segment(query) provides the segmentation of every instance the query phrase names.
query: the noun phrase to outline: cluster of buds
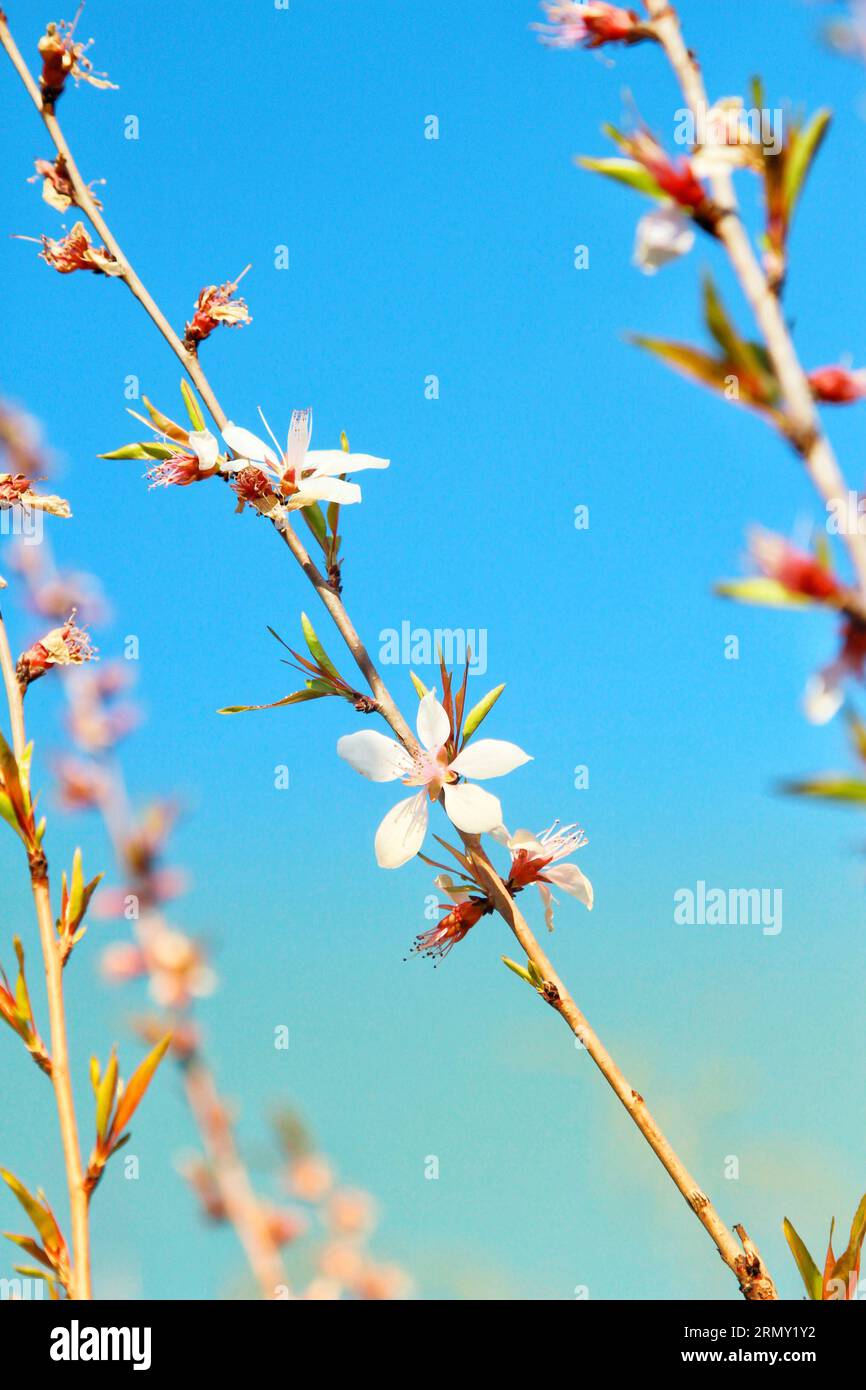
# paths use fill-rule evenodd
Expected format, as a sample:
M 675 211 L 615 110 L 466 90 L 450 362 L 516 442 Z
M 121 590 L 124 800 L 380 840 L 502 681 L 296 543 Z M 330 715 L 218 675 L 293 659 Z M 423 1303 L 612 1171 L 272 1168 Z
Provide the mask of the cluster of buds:
M 42 1071 L 51 1075 L 51 1062 L 45 1045 L 36 1026 L 26 981 L 24 952 L 20 939 L 14 936 L 13 944 L 18 964 L 18 977 L 13 989 L 4 972 L 0 968 L 0 1015 L 19 1037 Z
M 81 270 L 112 276 L 122 276 L 125 268 L 105 247 L 94 245 L 83 223 L 77 222 L 65 236 L 55 239 L 44 235 L 40 238 L 42 249 L 39 254 L 51 268 L 62 274 L 66 274 Z
M 532 25 L 540 34 L 542 42 L 552 47 L 569 49 L 581 46 L 591 49 L 610 43 L 634 44 L 643 40 L 657 38 L 654 30 L 635 10 L 623 8 L 600 0 L 592 0 L 588 3 L 575 3 L 571 0 L 553 0 L 542 5 L 546 15 L 546 23 Z
M 83 42 L 75 40 L 75 30 L 81 11 L 81 6 L 75 19 L 71 23 L 64 21 L 48 23 L 45 34 L 38 41 L 38 49 L 42 62 L 40 81 L 43 104 L 47 109 L 52 109 L 64 89 L 67 80 L 70 76 L 76 83 L 82 80 L 100 89 L 117 88 L 107 78 L 105 74 L 95 72 L 86 52 L 93 40 Z
M 30 647 L 19 658 L 16 669 L 17 678 L 22 692 L 26 692 L 29 686 L 52 668 L 78 665 L 97 659 L 96 649 L 92 646 L 88 632 L 75 624 L 75 609 L 63 626 L 53 629 Z
M 52 1300 L 58 1298 L 56 1284 L 70 1294 L 71 1274 L 67 1245 L 51 1208 L 41 1190 L 34 1197 L 15 1175 L 4 1169 L 0 1169 L 0 1175 L 13 1193 L 32 1224 L 37 1237 L 6 1232 L 5 1236 L 34 1261 L 38 1262 L 37 1266 L 23 1265 L 15 1266 L 16 1272 L 26 1277 L 46 1280 Z
M 0 511 L 19 507 L 42 512 L 64 518 L 71 517 L 71 511 L 68 501 L 56 495 L 41 494 L 34 490 L 31 479 L 23 473 L 0 473 Z
M 91 1058 L 90 1077 L 96 1104 L 96 1141 L 90 1159 L 84 1181 L 87 1192 L 92 1193 L 99 1181 L 109 1159 L 129 1138 L 128 1126 L 171 1042 L 171 1035 L 163 1037 L 139 1065 L 125 1084 L 120 1078 L 116 1053 L 113 1049 L 103 1074 L 96 1058 Z
M 104 875 L 100 872 L 90 882 L 85 882 L 80 849 L 76 849 L 73 858 L 72 872 L 69 881 L 64 870 L 62 876 L 61 899 L 61 913 L 57 925 L 61 962 L 65 965 L 74 946 L 81 940 L 86 930 L 83 922 L 93 896 Z
M 216 286 L 212 285 L 204 288 L 199 293 L 193 317 L 185 326 L 184 345 L 193 353 L 197 352 L 199 344 L 208 338 L 215 329 L 221 325 L 234 328 L 248 325 L 252 321 L 245 299 L 235 297 L 239 284 L 250 268 L 248 265 L 235 280 Z

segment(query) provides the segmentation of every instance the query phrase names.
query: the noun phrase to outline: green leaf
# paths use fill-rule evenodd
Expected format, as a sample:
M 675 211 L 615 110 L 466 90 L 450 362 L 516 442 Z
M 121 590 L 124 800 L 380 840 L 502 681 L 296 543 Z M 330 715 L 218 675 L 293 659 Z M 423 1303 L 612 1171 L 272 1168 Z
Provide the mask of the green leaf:
M 428 691 L 426 687 L 415 674 L 414 672 L 410 670 L 409 674 L 414 688 L 418 696 L 419 700 L 424 698 Z
M 822 1280 L 821 1275 L 808 1250 L 789 1220 L 785 1218 L 783 1224 L 784 1235 L 790 1248 L 804 1284 L 809 1298 L 815 1301 L 822 1301 Z
M 127 445 L 110 452 L 103 453 L 96 456 L 104 460 L 141 460 L 149 457 L 145 450 L 145 445 L 139 441 Z M 167 446 L 158 446 L 166 449 L 166 457 L 171 455 L 172 450 L 167 450 Z
M 31 1237 L 7 1232 L 3 1232 L 4 1236 L 16 1245 L 48 1268 L 53 1269 L 51 1261 L 46 1252 Z M 43 1277 L 41 1271 L 36 1271 Z
M 783 185 L 785 207 L 789 221 L 798 202 L 811 166 L 825 137 L 833 115 L 826 107 L 818 110 L 803 130 L 795 132 L 790 138 L 791 147 L 786 158 Z
M 742 603 L 775 607 L 803 608 L 810 606 L 811 600 L 807 597 L 789 590 L 777 580 L 768 577 L 756 576 L 737 580 L 721 581 L 714 586 L 714 591 L 717 595 L 735 600 Z
M 99 1085 L 96 1097 L 96 1130 L 97 1136 L 100 1140 L 104 1139 L 107 1131 L 117 1088 L 118 1070 L 116 1051 L 113 1047 L 108 1064 Z
M 494 688 L 475 705 L 466 717 L 463 729 L 463 744 L 469 740 L 498 700 L 505 688 L 504 683 Z
M 0 1175 L 10 1188 L 27 1214 L 48 1248 L 60 1248 L 63 1243 L 61 1234 L 52 1213 L 36 1199 L 12 1173 L 0 1167 Z
M 146 396 L 142 396 L 142 401 L 156 430 L 178 443 L 188 446 L 188 440 L 189 432 L 157 409 Z M 135 418 L 144 419 L 134 411 L 128 411 Z
M 535 990 L 536 986 L 529 971 L 510 958 L 502 956 L 501 960 L 510 970 L 527 983 Z
M 655 179 L 646 168 L 637 161 L 617 157 L 601 158 L 578 157 L 576 162 L 579 166 L 632 188 L 653 198 L 661 198 L 665 196 L 663 191 Z
M 859 1269 L 861 1251 L 866 1233 L 866 1195 L 863 1196 L 852 1223 L 848 1245 L 846 1249 L 837 1261 L 833 1273 L 833 1277 L 843 1279 L 847 1285 L 853 1273 Z
M 295 692 L 279 700 L 265 704 L 239 705 L 220 708 L 217 712 L 224 715 L 272 709 L 323 697 L 321 693 L 308 689 Z M 330 688 L 326 693 L 331 694 Z
M 301 616 L 301 623 L 305 640 L 309 650 L 315 662 L 322 668 L 341 681 L 339 673 L 325 651 L 307 615 L 302 611 Z
M 781 785 L 780 790 L 784 793 L 846 803 L 860 804 L 866 802 L 866 783 L 855 778 L 844 774 L 829 774 L 811 779 L 787 782 Z
M 707 352 L 687 344 L 638 335 L 632 335 L 629 341 L 658 357 L 674 369 L 690 378 L 723 393 L 729 385 L 732 374 L 728 366 Z
M 310 530 L 324 550 L 327 542 L 327 527 L 324 515 L 318 502 L 314 502 L 300 509 L 302 515 Z
M 112 1126 L 111 1139 L 119 1138 L 125 1128 L 132 1118 L 172 1040 L 170 1032 L 156 1045 L 131 1076 L 119 1101 Z
M 197 398 L 186 380 L 182 379 L 180 383 L 180 387 L 187 413 L 194 431 L 202 431 L 206 429 L 205 418 Z

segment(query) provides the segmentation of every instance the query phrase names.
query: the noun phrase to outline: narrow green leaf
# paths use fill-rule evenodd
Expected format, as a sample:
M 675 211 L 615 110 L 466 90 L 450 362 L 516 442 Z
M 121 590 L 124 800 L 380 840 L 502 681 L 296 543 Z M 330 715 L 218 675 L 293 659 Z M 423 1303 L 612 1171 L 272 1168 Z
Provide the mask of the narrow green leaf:
M 426 687 L 415 674 L 414 672 L 410 670 L 409 675 L 419 699 L 423 699 L 428 692 Z
M 109 452 L 102 453 L 96 456 L 104 460 L 141 460 L 149 457 L 143 442 L 135 442 Z M 159 447 L 166 450 L 164 457 L 170 456 L 172 451 L 165 446 L 160 445 Z
M 613 180 L 654 198 L 663 198 L 664 194 L 658 183 L 644 166 L 634 160 L 614 157 L 604 158 L 577 157 L 576 162 L 579 166 Z
M 300 509 L 304 520 L 320 545 L 325 548 L 327 541 L 327 527 L 325 517 L 318 502 L 314 502 L 309 505 Z
M 809 1298 L 815 1301 L 822 1301 L 822 1280 L 821 1275 L 808 1250 L 789 1220 L 785 1218 L 783 1224 L 784 1235 L 790 1248 L 804 1284 Z
M 787 607 L 801 609 L 810 605 L 811 599 L 788 589 L 777 580 L 762 576 L 757 576 L 737 580 L 721 581 L 714 586 L 714 592 L 718 595 L 743 603 L 773 607 Z
M 325 651 L 307 615 L 302 611 L 301 616 L 301 623 L 306 643 L 315 662 L 322 668 L 338 679 L 341 679 L 337 670 Z
M 510 970 L 527 983 L 534 989 L 536 988 L 535 984 L 528 970 L 523 967 L 513 960 L 502 955 L 501 960 Z
M 180 387 L 187 413 L 194 431 L 203 431 L 206 427 L 205 418 L 197 398 L 186 380 L 182 379 L 180 383 Z
M 811 166 L 826 135 L 832 118 L 832 113 L 825 107 L 816 112 L 804 129 L 793 134 L 790 138 L 792 146 L 786 159 L 783 183 L 784 200 L 789 222 L 798 202 Z
M 866 783 L 844 774 L 830 774 L 810 779 L 783 783 L 779 789 L 786 794 L 804 796 L 843 803 L 860 804 L 866 802 Z
M 118 1072 L 118 1065 L 116 1052 L 113 1048 L 103 1077 L 100 1082 L 96 1096 L 96 1129 L 97 1137 L 102 1141 L 105 1137 L 107 1132 L 117 1088 Z
M 463 729 L 463 744 L 467 742 L 478 728 L 498 700 L 505 688 L 504 683 L 494 688 L 475 705 L 466 717 Z
M 47 1247 L 58 1248 L 62 1245 L 62 1237 L 53 1216 L 48 1209 L 38 1202 L 16 1176 L 7 1170 L 0 1168 L 0 1175 L 10 1188 L 29 1217 Z
M 220 708 L 217 712 L 223 715 L 265 710 L 303 702 L 307 700 L 324 697 L 319 693 L 309 689 L 295 692 L 279 700 L 265 704 L 243 705 L 238 705 Z M 330 688 L 326 693 L 331 694 Z
M 131 1120 L 172 1040 L 172 1034 L 167 1034 L 138 1066 L 127 1083 L 118 1104 L 111 1131 L 112 1139 L 118 1139 Z

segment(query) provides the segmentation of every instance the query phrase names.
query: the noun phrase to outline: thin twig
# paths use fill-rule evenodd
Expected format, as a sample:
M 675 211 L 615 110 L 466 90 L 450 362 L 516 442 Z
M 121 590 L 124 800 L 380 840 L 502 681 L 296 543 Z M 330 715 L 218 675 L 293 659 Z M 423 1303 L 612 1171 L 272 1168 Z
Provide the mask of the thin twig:
M 808 380 L 791 337 L 779 297 L 773 292 L 741 219 L 732 177 L 729 171 L 720 168 L 710 180 L 714 199 L 723 212 L 714 231 L 725 250 L 760 329 L 787 406 L 788 438 L 802 458 L 813 484 L 828 508 L 841 504 L 849 491 L 829 441 L 823 430 Z M 683 38 L 678 16 L 667 0 L 646 0 L 655 32 L 677 78 L 686 103 L 695 119 L 708 110 L 707 94 L 698 64 Z M 862 598 L 866 599 L 866 537 L 850 527 L 845 539 Z
M 575 1004 L 501 882 L 488 866 L 491 894 L 499 912 L 549 987 L 548 999 L 579 1038 L 715 1244 L 724 1262 L 735 1273 L 744 1297 L 750 1300 L 777 1298 L 773 1283 L 750 1242 L 748 1256 L 741 1250 L 704 1193 L 699 1188 L 654 1121 L 638 1093 L 632 1089 Z M 43 119 L 58 151 L 64 157 L 78 205 L 123 268 L 121 276 L 168 342 L 200 393 L 219 428 L 227 419 L 196 357 L 189 354 L 133 270 L 92 199 L 72 157 L 53 112 L 48 112 L 4 22 L 0 19 L 0 38 Z M 287 524 L 281 535 L 332 618 L 352 656 L 370 686 L 387 723 L 410 753 L 417 749 L 416 740 L 362 642 L 339 595 L 321 573 L 292 528 Z
M 85 1190 L 71 1078 L 64 1002 L 62 961 L 52 913 L 47 863 L 41 851 L 30 856 L 30 877 L 44 963 L 51 1038 L 51 1080 L 54 1088 L 68 1185 L 72 1233 L 73 1264 L 71 1270 L 70 1297 L 81 1300 L 91 1299 L 90 1251 L 88 1198 Z M 22 694 L 17 678 L 4 621 L 0 614 L 0 666 L 8 704 L 15 756 L 20 765 L 25 753 L 26 739 Z

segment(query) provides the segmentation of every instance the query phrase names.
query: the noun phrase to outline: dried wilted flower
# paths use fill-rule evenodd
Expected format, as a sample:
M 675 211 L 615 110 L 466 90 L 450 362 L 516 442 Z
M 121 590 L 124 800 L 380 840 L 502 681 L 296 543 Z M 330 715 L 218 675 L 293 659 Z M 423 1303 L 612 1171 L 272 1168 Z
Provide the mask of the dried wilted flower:
M 0 511 L 20 506 L 65 518 L 72 516 L 68 501 L 55 495 L 42 495 L 32 490 L 31 481 L 25 474 L 0 473 Z
M 41 443 L 39 426 L 33 418 L 6 402 L 0 401 L 0 458 L 10 466 L 9 471 L 15 474 L 23 474 L 32 479 L 44 476 L 48 470 L 48 461 Z
M 64 212 L 72 205 L 78 205 L 74 186 L 69 176 L 64 156 L 59 154 L 53 162 L 38 157 L 35 161 L 36 172 L 28 182 L 37 182 L 40 178 L 43 184 L 42 197 L 48 204 L 60 212 Z M 95 206 L 100 209 L 103 205 L 93 192 L 93 183 L 89 188 L 91 198 Z
M 40 83 L 44 105 L 53 107 L 63 90 L 67 79 L 70 75 L 76 83 L 82 80 L 98 88 L 117 88 L 103 73 L 95 73 L 86 52 L 92 41 L 76 42 L 74 36 L 75 29 L 82 10 L 82 5 L 71 23 L 64 21 L 47 24 L 46 32 L 39 41 L 38 48 L 43 64 Z
M 20 686 L 24 692 L 31 683 L 46 673 L 51 667 L 58 666 L 78 665 L 97 658 L 96 649 L 92 647 L 88 633 L 74 623 L 75 613 L 74 609 L 65 625 L 52 630 L 22 654 L 17 662 L 17 674 Z
M 105 247 L 94 246 L 84 225 L 79 220 L 64 237 L 56 240 L 43 235 L 41 239 L 43 250 L 39 253 L 49 266 L 63 275 L 79 270 L 86 270 L 110 276 L 122 276 L 124 268 Z
M 63 811 L 72 812 L 95 808 L 104 802 L 108 789 L 108 780 L 103 770 L 96 763 L 89 763 L 70 755 L 64 755 L 55 760 L 55 773 L 57 780 L 56 795 Z
M 197 351 L 198 344 L 206 339 L 221 324 L 230 327 L 247 326 L 252 320 L 244 298 L 233 298 L 241 281 L 250 268 L 248 265 L 236 280 L 217 286 L 213 285 L 203 288 L 199 293 L 193 318 L 185 324 L 184 344 L 190 351 Z

